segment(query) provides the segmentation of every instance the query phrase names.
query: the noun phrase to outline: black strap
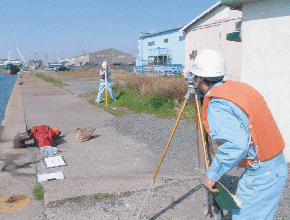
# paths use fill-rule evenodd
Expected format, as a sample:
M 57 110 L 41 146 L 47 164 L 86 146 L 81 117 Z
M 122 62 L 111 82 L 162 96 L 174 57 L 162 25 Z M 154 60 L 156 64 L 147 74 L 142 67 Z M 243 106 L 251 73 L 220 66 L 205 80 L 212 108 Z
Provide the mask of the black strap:
M 53 148 L 54 146 L 54 145 L 49 138 L 48 139 L 46 132 L 45 135 L 47 139 L 50 143 L 52 146 Z

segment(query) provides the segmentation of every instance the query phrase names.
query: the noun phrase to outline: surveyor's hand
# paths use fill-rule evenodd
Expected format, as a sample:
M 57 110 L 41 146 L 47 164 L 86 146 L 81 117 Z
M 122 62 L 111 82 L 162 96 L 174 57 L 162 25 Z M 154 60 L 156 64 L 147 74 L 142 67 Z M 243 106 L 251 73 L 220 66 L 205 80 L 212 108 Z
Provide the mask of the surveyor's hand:
M 220 190 L 216 189 L 213 188 L 216 183 L 216 182 L 213 181 L 207 177 L 205 177 L 203 181 L 203 185 L 204 185 L 206 189 L 212 192 L 220 192 L 218 191 Z

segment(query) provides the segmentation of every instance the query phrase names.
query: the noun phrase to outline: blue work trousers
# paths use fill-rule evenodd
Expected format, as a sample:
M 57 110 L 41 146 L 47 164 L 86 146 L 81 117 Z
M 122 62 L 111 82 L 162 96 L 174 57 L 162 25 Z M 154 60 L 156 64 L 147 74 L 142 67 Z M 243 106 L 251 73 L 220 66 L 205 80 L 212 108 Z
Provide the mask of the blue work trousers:
M 106 85 L 105 81 L 103 79 L 102 81 L 101 79 L 100 84 L 98 95 L 96 101 L 99 102 L 101 101 L 101 97 L 104 91 L 105 91 Z M 107 88 L 110 95 L 115 102 L 116 100 L 115 95 L 114 95 L 111 83 L 109 80 L 107 83 Z
M 238 186 L 237 190 L 236 195 L 242 204 L 240 209 L 233 210 L 232 220 L 272 220 L 278 207 L 280 199 L 282 195 L 285 184 L 288 178 L 288 168 L 283 153 L 281 153 L 271 162 L 268 170 L 258 168 L 256 171 L 250 169 L 245 171 L 241 177 Z

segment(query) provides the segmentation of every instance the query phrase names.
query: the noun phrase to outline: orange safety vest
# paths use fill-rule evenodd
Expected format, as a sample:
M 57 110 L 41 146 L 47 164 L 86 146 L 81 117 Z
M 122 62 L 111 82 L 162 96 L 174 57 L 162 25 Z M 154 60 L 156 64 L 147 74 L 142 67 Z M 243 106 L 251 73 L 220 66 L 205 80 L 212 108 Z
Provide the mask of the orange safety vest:
M 108 68 L 106 72 L 107 80 L 109 76 L 108 70 Z M 99 78 L 104 79 L 105 79 L 105 74 Z M 106 70 L 104 68 L 100 68 L 100 69 L 102 72 Z
M 203 124 L 207 132 L 209 133 L 209 127 L 207 119 L 207 115 L 209 102 L 212 97 L 227 100 L 235 104 L 243 110 L 247 115 L 249 120 L 248 127 L 250 133 L 254 144 L 254 147 L 257 153 L 257 159 L 261 161 L 266 161 L 271 159 L 280 154 L 285 147 L 285 143 L 277 125 L 268 107 L 266 102 L 260 93 L 256 90 L 250 86 L 244 83 L 227 80 L 226 82 L 219 86 L 217 86 L 211 89 L 210 90 L 209 94 L 205 96 L 203 103 L 202 112 L 202 118 Z M 247 162 L 251 164 L 255 162 L 244 159 L 237 166 L 248 166 Z

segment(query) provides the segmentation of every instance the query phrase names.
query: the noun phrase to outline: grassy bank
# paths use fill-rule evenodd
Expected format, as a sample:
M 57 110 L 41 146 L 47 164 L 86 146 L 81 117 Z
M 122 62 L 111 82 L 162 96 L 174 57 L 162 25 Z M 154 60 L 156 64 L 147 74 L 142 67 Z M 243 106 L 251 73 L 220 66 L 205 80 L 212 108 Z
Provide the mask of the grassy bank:
M 66 86 L 70 86 L 66 84 L 61 82 L 60 80 L 57 80 L 50 77 L 47 77 L 42 74 L 38 74 L 40 73 L 37 74 L 35 75 L 42 79 L 53 84 L 54 85 L 59 87 Z
M 90 93 L 94 97 L 89 102 L 116 116 L 120 116 L 127 113 L 124 108 L 132 111 L 136 113 L 145 113 L 154 114 L 159 117 L 166 118 L 175 118 L 179 112 L 183 102 L 187 90 L 188 84 L 183 77 L 168 77 L 160 76 L 156 77 L 144 76 L 133 76 L 128 80 L 126 84 L 116 84 L 113 88 L 117 101 L 114 102 L 108 93 L 108 104 L 106 107 L 106 97 L 104 91 L 101 104 L 94 101 L 97 95 L 97 92 Z M 182 119 L 192 123 L 194 119 L 194 108 L 193 103 L 188 103 L 182 116 Z

